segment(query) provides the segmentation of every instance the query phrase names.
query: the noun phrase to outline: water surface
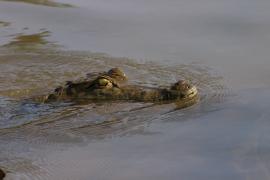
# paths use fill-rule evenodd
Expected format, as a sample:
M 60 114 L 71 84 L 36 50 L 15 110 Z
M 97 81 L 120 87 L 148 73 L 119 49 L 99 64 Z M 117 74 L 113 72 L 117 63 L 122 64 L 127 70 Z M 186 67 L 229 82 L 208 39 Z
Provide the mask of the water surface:
M 270 31 L 269 10 L 270 2 L 263 0 L 253 1 L 197 0 L 193 1 L 159 0 L 134 1 L 128 0 L 77 0 L 45 1 L 33 0 L 31 1 L 0 1 L 0 163 L 0 167 L 9 172 L 7 179 L 44 179 L 55 180 L 78 179 L 82 180 L 95 179 L 178 179 L 269 179 L 269 113 L 268 109 L 270 93 L 269 83 L 270 61 L 269 45 Z M 152 87 L 167 86 L 179 79 L 188 79 L 199 88 L 201 97 L 200 103 L 185 109 L 178 109 L 175 104 L 154 105 L 150 104 L 117 102 L 84 104 L 69 104 L 63 103 L 43 104 L 27 101 L 31 97 L 47 93 L 68 80 L 80 79 L 90 72 L 103 71 L 116 66 L 123 68 L 129 78 L 130 83 Z

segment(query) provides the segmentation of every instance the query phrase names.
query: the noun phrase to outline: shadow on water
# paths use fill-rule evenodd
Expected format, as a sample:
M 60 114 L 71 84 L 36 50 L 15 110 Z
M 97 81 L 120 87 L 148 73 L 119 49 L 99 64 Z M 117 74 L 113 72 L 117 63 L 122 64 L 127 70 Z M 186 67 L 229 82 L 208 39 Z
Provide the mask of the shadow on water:
M 56 2 L 48 0 L 2 0 L 0 1 L 16 2 L 27 3 L 36 5 L 40 5 L 54 7 L 64 7 L 62 8 L 69 7 L 74 7 L 74 6 L 69 4 Z
M 138 134 L 147 136 L 160 133 L 147 129 L 152 122 L 165 121 L 185 121 L 211 110 L 211 105 L 224 102 L 229 94 L 220 76 L 214 74 L 212 70 L 199 64 L 182 64 L 175 66 L 161 65 L 151 62 L 140 63 L 128 58 L 119 58 L 100 53 L 65 51 L 59 50 L 56 45 L 46 40 L 51 32 L 46 31 L 34 34 L 26 35 L 19 34 L 9 43 L 0 48 L 0 150 L 0 164 L 13 172 L 21 172 L 30 176 L 40 176 L 43 171 L 37 171 L 38 167 L 30 163 L 47 149 L 60 149 L 76 145 L 83 146 L 95 140 Z M 84 104 L 38 104 L 26 100 L 37 95 L 47 94 L 57 86 L 62 85 L 68 80 L 80 79 L 90 72 L 100 72 L 117 66 L 123 69 L 129 78 L 129 83 L 151 87 L 166 87 L 180 79 L 187 79 L 197 86 L 201 97 L 199 103 L 188 108 L 179 110 L 176 104 L 166 104 L 154 105 L 150 103 L 135 103 L 119 102 Z M 22 158 L 19 154 L 23 154 Z

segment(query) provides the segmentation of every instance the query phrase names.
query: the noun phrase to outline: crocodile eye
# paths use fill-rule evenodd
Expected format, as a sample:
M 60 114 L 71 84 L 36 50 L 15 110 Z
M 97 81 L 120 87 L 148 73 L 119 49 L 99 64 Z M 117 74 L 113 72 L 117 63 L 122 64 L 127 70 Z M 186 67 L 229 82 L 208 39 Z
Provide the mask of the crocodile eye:
M 104 79 L 99 79 L 98 81 L 99 85 L 104 86 L 106 86 L 108 84 L 108 80 Z

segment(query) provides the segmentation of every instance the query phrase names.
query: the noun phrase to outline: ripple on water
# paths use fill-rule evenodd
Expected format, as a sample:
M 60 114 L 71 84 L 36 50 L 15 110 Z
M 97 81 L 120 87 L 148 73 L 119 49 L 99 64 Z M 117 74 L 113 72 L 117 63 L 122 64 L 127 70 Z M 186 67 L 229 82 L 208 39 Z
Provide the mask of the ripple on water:
M 198 64 L 181 64 L 176 66 L 162 65 L 150 62 L 141 63 L 125 58 L 115 58 L 104 54 L 79 52 L 58 52 L 60 51 L 26 53 L 20 54 L 3 51 L 0 56 L 0 148 L 9 154 L 0 152 L 0 165 L 4 164 L 10 170 L 16 172 L 21 172 L 26 176 L 43 179 L 51 174 L 49 169 L 40 169 L 30 163 L 26 166 L 20 158 L 13 160 L 9 159 L 19 152 L 36 152 L 45 151 L 45 149 L 60 148 L 77 144 L 82 145 L 90 141 L 102 138 L 110 138 L 114 136 L 124 136 L 136 133 L 152 135 L 146 130 L 150 123 L 154 121 L 188 120 L 190 116 L 194 116 L 208 110 L 208 107 L 215 104 L 224 102 L 231 92 L 225 86 L 221 77 L 213 73 L 213 70 Z M 62 85 L 68 80 L 75 80 L 85 76 L 88 72 L 96 72 L 103 71 L 116 66 L 123 68 L 129 78 L 130 83 L 152 87 L 167 87 L 172 83 L 180 79 L 186 79 L 190 81 L 198 87 L 201 98 L 198 104 L 189 108 L 178 110 L 176 105 L 172 104 L 165 104 L 155 105 L 151 104 L 119 102 L 87 104 L 38 104 L 24 100 L 37 95 L 47 94 L 57 86 Z M 34 159 L 31 156 L 25 158 Z M 23 168 L 19 171 L 17 167 Z M 9 166 L 7 162 L 13 164 Z
M 3 106 L 11 110 L 4 113 L 5 119 L 13 118 L 18 120 L 23 115 L 28 114 L 28 118 L 36 112 L 41 114 L 45 112 L 49 112 L 53 109 L 45 105 L 27 104 L 22 104 L 13 101 L 15 99 L 29 98 L 31 96 L 48 93 L 55 87 L 64 83 L 68 80 L 74 80 L 84 76 L 89 72 L 96 72 L 103 71 L 112 67 L 119 66 L 123 68 L 128 76 L 130 83 L 154 87 L 158 87 L 161 85 L 165 87 L 180 79 L 187 79 L 197 86 L 200 92 L 201 99 L 201 103 L 221 102 L 225 99 L 229 92 L 222 82 L 222 77 L 213 74 L 209 68 L 196 64 L 185 64 L 174 66 L 163 66 L 151 62 L 145 63 L 138 63 L 126 58 L 116 58 L 101 54 L 96 53 L 60 52 L 47 52 L 46 53 L 38 52 L 31 54 L 17 54 L 13 52 L 12 54 L 4 53 L 0 57 L 0 96 L 11 98 L 13 102 L 6 100 L 0 99 L 2 103 L 10 103 Z

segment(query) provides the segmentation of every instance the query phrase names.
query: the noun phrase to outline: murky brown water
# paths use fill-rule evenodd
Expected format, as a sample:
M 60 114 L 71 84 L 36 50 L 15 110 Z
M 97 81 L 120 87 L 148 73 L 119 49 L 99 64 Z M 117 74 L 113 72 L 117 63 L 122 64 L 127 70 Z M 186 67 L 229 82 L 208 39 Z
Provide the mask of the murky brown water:
M 141 1 L 119 0 L 108 1 L 104 0 L 63 0 L 58 2 L 43 0 L 19 1 L 0 1 L 0 168 L 8 172 L 7 179 L 86 180 L 95 179 L 178 179 L 269 179 L 269 113 L 268 108 L 270 104 L 269 74 L 270 70 L 269 51 L 269 2 L 262 0 L 254 2 L 241 0 L 237 1 L 213 0 L 196 1 L 152 0 Z M 188 79 L 198 87 L 201 96 L 200 103 L 185 109 L 178 109 L 176 104 L 154 105 L 150 104 L 117 102 L 85 104 L 40 104 L 26 100 L 34 96 L 48 93 L 66 81 L 82 78 L 89 72 L 103 71 L 116 66 L 123 68 L 129 78 L 130 83 L 155 87 L 160 86 L 167 86 L 179 79 Z

